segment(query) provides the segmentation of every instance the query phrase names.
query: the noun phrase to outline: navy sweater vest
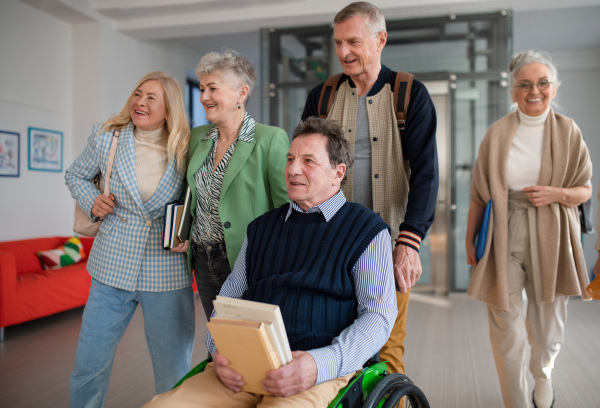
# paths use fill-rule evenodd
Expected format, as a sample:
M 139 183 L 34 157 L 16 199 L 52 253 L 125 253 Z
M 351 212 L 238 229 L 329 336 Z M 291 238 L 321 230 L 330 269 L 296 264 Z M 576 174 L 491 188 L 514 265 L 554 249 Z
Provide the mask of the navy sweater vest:
M 273 304 L 280 306 L 291 350 L 308 350 L 326 346 L 357 318 L 357 302 L 352 270 L 358 259 L 377 234 L 388 227 L 378 215 L 358 204 L 346 202 L 328 223 L 321 213 L 304 214 L 294 210 L 289 219 L 284 220 L 290 206 L 284 205 L 259 217 L 249 224 L 247 236 L 246 267 L 248 287 L 242 298 Z

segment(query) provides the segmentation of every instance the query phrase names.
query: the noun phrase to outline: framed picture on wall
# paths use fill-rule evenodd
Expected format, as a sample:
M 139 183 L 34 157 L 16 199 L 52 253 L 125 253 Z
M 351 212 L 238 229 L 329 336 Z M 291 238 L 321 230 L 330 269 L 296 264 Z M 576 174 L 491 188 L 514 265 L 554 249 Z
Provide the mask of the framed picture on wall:
M 62 172 L 63 150 L 63 133 L 58 131 L 29 127 L 28 148 L 28 162 L 30 170 Z
M 20 133 L 5 131 L 0 130 L 0 176 L 11 177 L 19 177 L 20 163 Z

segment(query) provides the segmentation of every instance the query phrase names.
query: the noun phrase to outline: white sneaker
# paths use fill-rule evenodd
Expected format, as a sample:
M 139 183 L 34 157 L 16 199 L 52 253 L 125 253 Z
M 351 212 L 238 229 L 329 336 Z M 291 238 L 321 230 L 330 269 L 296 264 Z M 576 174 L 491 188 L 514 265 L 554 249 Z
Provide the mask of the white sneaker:
M 554 403 L 554 393 L 551 380 L 543 378 L 535 378 L 535 386 L 533 394 L 533 403 L 535 408 L 552 408 Z

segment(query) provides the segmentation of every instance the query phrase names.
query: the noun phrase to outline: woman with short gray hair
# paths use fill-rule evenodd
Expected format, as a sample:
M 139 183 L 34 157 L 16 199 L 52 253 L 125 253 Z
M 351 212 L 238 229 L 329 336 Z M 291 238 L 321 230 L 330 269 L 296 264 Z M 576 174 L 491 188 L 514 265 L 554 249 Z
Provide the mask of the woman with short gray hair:
M 529 408 L 533 399 L 533 407 L 546 408 L 554 405 L 554 391 L 551 378 L 554 362 L 562 346 L 568 296 L 575 295 L 590 299 L 585 289 L 589 282 L 580 239 L 580 225 L 577 206 L 590 198 L 592 166 L 588 150 L 578 127 L 572 119 L 554 112 L 550 105 L 556 95 L 559 84 L 556 69 L 546 54 L 532 51 L 515 54 L 509 65 L 512 98 L 519 108 L 493 124 L 482 141 L 474 168 L 466 238 L 467 261 L 473 270 L 467 294 L 487 303 L 491 342 L 505 407 Z M 482 222 L 485 208 L 491 200 L 492 210 L 483 254 L 477 254 L 475 238 Z M 528 389 L 526 352 L 528 343 L 531 349 L 529 368 L 535 380 L 535 387 L 531 395 Z
M 289 142 L 286 132 L 282 129 L 257 123 L 245 110 L 256 76 L 250 62 L 234 51 L 228 50 L 221 53 L 211 52 L 202 57 L 195 71 L 201 92 L 200 101 L 211 124 L 195 128 L 191 131 L 187 180 L 191 193 L 191 211 L 193 219 L 189 240 L 172 250 L 179 252 L 188 252 L 188 269 L 194 272 L 199 293 L 206 317 L 210 318 L 213 308 L 212 303 L 232 269 L 243 242 L 248 224 L 256 217 L 289 201 L 285 184 L 284 173 Z
M 240 56 L 234 51 L 228 50 L 222 53 L 211 52 L 203 56 L 195 70 L 196 77 L 200 81 L 202 77 L 216 72 L 228 77 L 228 82 L 237 82 L 237 86 L 241 86 L 245 85 L 249 88 L 247 94 L 243 101 L 246 106 L 256 79 L 256 74 L 250 62 L 246 59 Z

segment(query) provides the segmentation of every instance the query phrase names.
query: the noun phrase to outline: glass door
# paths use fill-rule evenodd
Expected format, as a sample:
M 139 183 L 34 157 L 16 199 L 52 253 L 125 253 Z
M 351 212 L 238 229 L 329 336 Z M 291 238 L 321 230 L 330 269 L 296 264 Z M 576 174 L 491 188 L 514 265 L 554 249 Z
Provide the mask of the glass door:
M 414 290 L 421 291 L 432 291 L 438 294 L 447 294 L 449 289 L 449 266 L 448 243 L 450 215 L 450 198 L 451 187 L 449 178 L 451 153 L 450 142 L 451 117 L 450 112 L 450 94 L 449 81 L 429 81 L 424 83 L 430 94 L 436 110 L 437 120 L 436 138 L 438 154 L 439 176 L 439 187 L 434 221 L 426 237 L 421 243 L 420 255 L 423 273 Z

